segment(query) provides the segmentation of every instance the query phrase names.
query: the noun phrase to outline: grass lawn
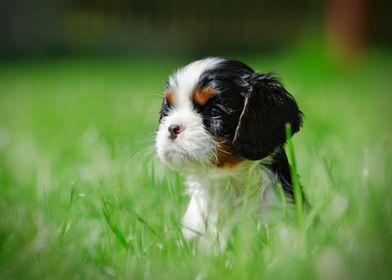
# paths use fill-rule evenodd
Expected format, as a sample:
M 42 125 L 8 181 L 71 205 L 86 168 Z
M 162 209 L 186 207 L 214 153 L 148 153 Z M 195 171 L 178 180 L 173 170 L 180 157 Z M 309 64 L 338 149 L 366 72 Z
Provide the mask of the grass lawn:
M 268 226 L 245 210 L 229 242 L 227 249 L 218 255 L 204 253 L 193 244 L 182 239 L 180 228 L 181 217 L 187 202 L 181 176 L 162 167 L 154 156 L 153 139 L 157 125 L 163 84 L 170 72 L 189 60 L 183 59 L 146 58 L 58 59 L 1 63 L 0 71 L 0 279 L 112 279 L 217 279 L 280 278 L 359 279 L 392 277 L 392 225 L 391 94 L 389 82 L 392 72 L 392 52 L 371 51 L 352 66 L 340 67 L 321 53 L 303 50 L 275 55 L 243 55 L 238 57 L 260 71 L 276 71 L 296 98 L 305 116 L 303 130 L 293 138 L 300 180 L 314 208 L 301 224 L 285 221 Z

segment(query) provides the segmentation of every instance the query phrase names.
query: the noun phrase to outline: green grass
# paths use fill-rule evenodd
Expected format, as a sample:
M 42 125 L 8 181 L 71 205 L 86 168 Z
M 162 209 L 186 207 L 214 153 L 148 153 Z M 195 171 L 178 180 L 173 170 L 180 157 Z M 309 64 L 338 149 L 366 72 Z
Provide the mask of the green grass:
M 153 142 L 163 84 L 168 73 L 188 60 L 155 58 L 38 60 L 1 64 L 0 72 L 0 279 L 71 279 L 78 278 L 101 279 L 176 279 L 223 279 L 269 278 L 293 279 L 391 278 L 392 272 L 392 230 L 391 139 L 390 80 L 392 52 L 370 52 L 354 65 L 341 67 L 321 53 L 303 50 L 274 56 L 239 56 L 249 64 L 262 71 L 273 71 L 279 73 L 288 89 L 293 93 L 305 115 L 304 127 L 293 139 L 298 173 L 312 208 L 299 225 L 285 220 L 273 225 L 265 225 L 245 209 L 225 251 L 217 255 L 208 254 L 181 238 L 180 223 L 187 202 L 181 176 L 163 168 L 154 157 Z

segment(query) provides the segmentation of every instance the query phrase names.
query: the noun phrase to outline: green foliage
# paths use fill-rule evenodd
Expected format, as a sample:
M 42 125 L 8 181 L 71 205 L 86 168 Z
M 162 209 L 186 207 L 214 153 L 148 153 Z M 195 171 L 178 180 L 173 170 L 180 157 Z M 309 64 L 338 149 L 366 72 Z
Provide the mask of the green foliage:
M 163 83 L 169 73 L 186 61 L 158 59 L 78 59 L 8 63 L 0 66 L 0 275 L 4 279 L 71 279 L 75 278 L 108 279 L 112 278 L 125 279 L 141 278 L 162 279 L 222 279 L 273 278 L 289 279 L 328 278 L 391 278 L 392 244 L 391 138 L 390 86 L 385 82 L 389 79 L 391 54 L 374 52 L 352 67 L 340 68 L 319 52 L 299 51 L 275 57 L 257 56 L 243 57 L 248 63 L 261 71 L 273 71 L 279 73 L 288 88 L 296 98 L 305 116 L 303 129 L 289 143 L 290 154 L 295 151 L 297 174 L 312 208 L 300 213 L 302 222 L 297 224 L 285 218 L 274 224 L 265 224 L 252 213 L 252 191 L 248 203 L 244 203 L 226 249 L 218 254 L 202 252 L 195 243 L 185 241 L 181 235 L 181 218 L 187 203 L 181 176 L 162 167 L 155 158 L 153 144 Z

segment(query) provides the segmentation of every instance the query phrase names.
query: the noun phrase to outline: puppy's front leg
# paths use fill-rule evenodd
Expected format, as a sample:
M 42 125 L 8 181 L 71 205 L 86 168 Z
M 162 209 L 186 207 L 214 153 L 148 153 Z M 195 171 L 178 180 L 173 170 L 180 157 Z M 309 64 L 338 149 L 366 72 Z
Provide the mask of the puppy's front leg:
M 199 190 L 193 190 L 191 194 L 191 199 L 187 209 L 183 218 L 183 234 L 186 239 L 193 239 L 201 236 L 205 233 L 205 229 L 207 221 L 208 213 L 208 199 L 207 194 Z

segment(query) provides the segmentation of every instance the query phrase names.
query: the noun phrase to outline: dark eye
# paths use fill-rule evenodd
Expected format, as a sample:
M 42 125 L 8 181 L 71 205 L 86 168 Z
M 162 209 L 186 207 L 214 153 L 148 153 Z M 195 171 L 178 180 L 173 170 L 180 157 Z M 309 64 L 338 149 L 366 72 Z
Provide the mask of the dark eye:
M 212 107 L 210 111 L 210 115 L 213 117 L 217 117 L 221 116 L 223 112 L 219 107 L 215 106 L 213 107 Z

